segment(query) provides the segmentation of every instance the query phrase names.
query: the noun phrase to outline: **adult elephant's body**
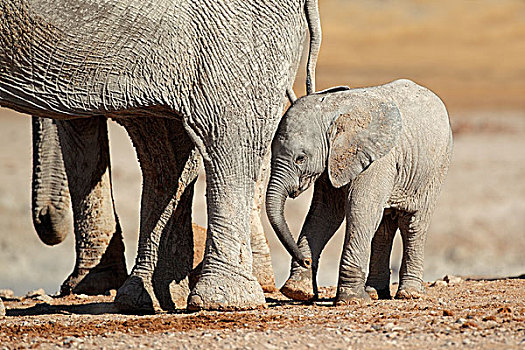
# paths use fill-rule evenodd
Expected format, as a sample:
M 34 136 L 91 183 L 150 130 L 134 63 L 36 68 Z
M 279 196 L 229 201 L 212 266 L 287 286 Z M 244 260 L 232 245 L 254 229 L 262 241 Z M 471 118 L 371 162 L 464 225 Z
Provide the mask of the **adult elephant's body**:
M 264 304 L 262 291 L 252 274 L 249 240 L 249 214 L 260 165 L 283 108 L 286 90 L 293 82 L 306 30 L 303 1 L 217 1 L 125 2 L 15 1 L 3 1 L 0 10 L 0 45 L 0 104 L 26 113 L 57 118 L 92 117 L 102 115 L 114 118 L 127 129 L 136 148 L 143 173 L 143 188 L 139 252 L 132 275 L 119 292 L 120 306 L 133 308 L 149 303 L 135 292 L 147 287 L 142 277 L 155 268 L 159 239 L 175 239 L 180 260 L 171 262 L 178 266 L 179 280 L 187 274 L 189 254 L 184 254 L 191 246 L 191 207 L 190 202 L 196 170 L 194 143 L 203 156 L 207 176 L 208 232 L 207 249 L 201 276 L 189 299 L 189 308 L 249 308 Z

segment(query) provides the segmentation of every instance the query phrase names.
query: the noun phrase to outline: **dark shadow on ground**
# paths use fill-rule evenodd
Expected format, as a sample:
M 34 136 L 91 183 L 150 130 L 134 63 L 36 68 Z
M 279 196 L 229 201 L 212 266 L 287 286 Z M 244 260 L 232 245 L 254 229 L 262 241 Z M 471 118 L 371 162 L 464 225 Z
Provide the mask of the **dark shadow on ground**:
M 113 302 L 100 302 L 98 303 L 92 303 L 73 305 L 52 305 L 45 303 L 40 303 L 28 308 L 15 308 L 6 310 L 6 316 L 30 316 L 56 314 L 88 314 L 92 315 L 120 313 Z
M 525 279 L 525 274 L 523 274 L 516 276 L 498 277 L 482 276 L 478 276 L 466 277 L 465 280 L 476 281 L 494 281 L 512 279 Z

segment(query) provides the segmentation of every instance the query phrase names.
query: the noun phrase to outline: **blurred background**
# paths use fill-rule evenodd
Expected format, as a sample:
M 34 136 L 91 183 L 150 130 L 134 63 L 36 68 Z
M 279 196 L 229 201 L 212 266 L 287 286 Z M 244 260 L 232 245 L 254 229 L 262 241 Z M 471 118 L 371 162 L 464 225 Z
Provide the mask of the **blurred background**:
M 399 78 L 409 78 L 433 90 L 443 99 L 449 110 L 455 141 L 452 164 L 428 235 L 425 264 L 425 280 L 433 280 L 447 274 L 471 276 L 513 276 L 525 273 L 525 0 L 447 0 L 435 1 L 413 0 L 319 0 L 323 30 L 323 41 L 317 73 L 318 90 L 339 84 L 357 87 L 381 84 Z M 74 268 L 74 245 L 72 234 L 60 245 L 50 248 L 40 242 L 32 227 L 30 210 L 31 150 L 30 118 L 0 108 L 0 288 L 11 288 L 19 295 L 42 286 L 49 294 L 57 292 L 61 283 Z M 134 151 L 124 130 L 111 121 L 110 133 L 115 199 L 124 232 L 128 267 L 132 268 L 137 245 L 141 176 Z M 341 228 L 323 253 L 319 278 L 320 285 L 336 285 L 343 234 Z M 282 285 L 288 274 L 290 258 L 276 239 L 264 216 L 278 286 Z M 311 195 L 310 191 L 297 199 L 288 201 L 286 212 L 293 232 L 298 233 L 307 211 Z M 206 227 L 205 178 L 200 175 L 194 202 L 194 221 Z M 397 236 L 392 257 L 392 266 L 395 280 L 400 262 L 401 242 Z M 297 95 L 304 94 L 304 75 L 302 67 L 295 88 Z

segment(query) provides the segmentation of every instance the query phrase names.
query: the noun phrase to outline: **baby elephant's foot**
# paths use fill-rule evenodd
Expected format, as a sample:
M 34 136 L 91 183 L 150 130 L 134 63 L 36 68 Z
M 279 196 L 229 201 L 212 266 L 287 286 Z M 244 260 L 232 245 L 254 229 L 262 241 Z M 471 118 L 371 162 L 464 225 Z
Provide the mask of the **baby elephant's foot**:
M 424 294 L 423 288 L 421 287 L 408 287 L 400 286 L 395 296 L 395 299 L 417 299 L 421 298 Z
M 312 300 L 316 297 L 313 288 L 312 274 L 312 270 L 306 269 L 299 273 L 293 274 L 280 289 L 281 293 L 288 297 L 294 300 L 304 301 L 308 301 Z
M 389 286 L 385 288 L 377 288 L 370 286 L 366 286 L 365 291 L 368 293 L 372 300 L 378 300 L 380 299 L 385 300 L 392 299 Z
M 335 306 L 348 305 L 365 305 L 371 303 L 371 296 L 367 293 L 363 287 L 354 288 L 344 287 L 338 287 L 338 290 L 335 302 L 334 303 Z

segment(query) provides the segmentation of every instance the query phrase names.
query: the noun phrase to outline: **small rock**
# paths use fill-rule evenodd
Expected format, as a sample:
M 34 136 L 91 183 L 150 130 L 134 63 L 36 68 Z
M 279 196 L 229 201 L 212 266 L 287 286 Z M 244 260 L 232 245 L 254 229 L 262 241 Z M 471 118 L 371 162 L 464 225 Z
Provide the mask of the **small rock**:
M 66 337 L 63 342 L 64 345 L 73 345 L 78 343 L 82 343 L 84 341 L 80 338 L 76 338 L 78 337 L 69 336 L 71 337 Z
M 45 295 L 40 295 L 35 297 L 35 299 L 48 303 L 49 303 L 53 301 L 53 298 L 48 295 L 44 294 Z
M 450 310 L 443 310 L 443 316 L 452 316 L 454 315 L 452 311 Z
M 463 324 L 467 321 L 467 320 L 463 318 L 458 318 L 460 319 L 456 320 L 456 323 Z
M 381 327 L 382 326 L 375 324 L 370 327 L 374 330 L 376 330 L 376 331 L 381 329 Z
M 89 298 L 89 296 L 85 294 L 79 294 L 75 296 L 80 299 L 84 299 Z
M 14 298 L 14 292 L 12 290 L 8 289 L 0 289 L 0 298 L 7 299 Z
M 471 344 L 472 342 L 470 339 L 466 338 L 462 340 L 462 344 L 467 345 Z
M 456 284 L 461 282 L 462 280 L 462 278 L 457 276 L 450 275 L 446 275 L 445 277 L 444 275 L 443 281 L 450 285 Z
M 445 281 L 441 280 L 437 280 L 433 282 L 430 286 L 431 287 L 446 287 L 447 285 L 447 283 Z
M 503 308 L 499 308 L 497 311 L 498 314 L 511 314 L 512 312 L 511 308 L 509 307 L 501 307 Z
M 37 290 L 30 291 L 27 293 L 26 293 L 24 297 L 27 298 L 35 298 L 38 296 L 46 295 L 46 293 L 44 289 L 40 288 L 41 289 L 35 289 Z
M 392 330 L 394 327 L 395 326 L 394 323 L 390 322 L 388 323 L 384 326 L 385 330 Z

